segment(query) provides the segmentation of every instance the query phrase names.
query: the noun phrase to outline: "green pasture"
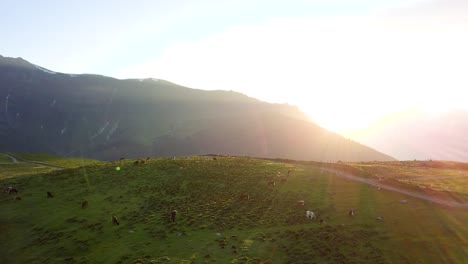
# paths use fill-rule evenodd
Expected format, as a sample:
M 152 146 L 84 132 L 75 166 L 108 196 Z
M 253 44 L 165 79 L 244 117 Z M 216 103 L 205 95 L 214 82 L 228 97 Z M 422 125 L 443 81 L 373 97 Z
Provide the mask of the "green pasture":
M 247 158 L 194 156 L 196 157 L 146 159 L 144 164 L 135 165 L 133 159 L 116 162 L 92 162 L 85 166 L 60 170 L 48 168 L 36 173 L 34 166 L 12 164 L 0 166 L 0 186 L 15 186 L 21 201 L 3 192 L 0 198 L 0 263 L 465 263 L 468 247 L 467 210 L 446 208 L 421 200 L 338 177 L 314 167 Z M 305 210 L 313 210 L 319 218 L 310 220 L 305 217 Z M 178 210 L 177 221 L 172 223 L 169 214 L 171 210 Z M 111 216 L 117 216 L 121 225 L 112 225 Z M 353 218 L 347 215 L 351 208 L 358 210 Z M 82 200 L 88 200 L 88 208 L 81 209 Z M 250 200 L 240 200 L 241 194 L 249 194 Z M 76 162 L 64 160 L 53 164 L 70 164 Z M 54 198 L 47 198 L 46 191 L 53 193 Z M 298 203 L 299 199 L 306 201 L 303 208 Z M 268 186 L 268 181 L 275 181 L 276 186 Z M 33 161 L 39 158 L 20 156 Z M 377 220 L 376 216 L 382 216 L 384 221 Z M 295 169 L 288 177 L 288 169 Z

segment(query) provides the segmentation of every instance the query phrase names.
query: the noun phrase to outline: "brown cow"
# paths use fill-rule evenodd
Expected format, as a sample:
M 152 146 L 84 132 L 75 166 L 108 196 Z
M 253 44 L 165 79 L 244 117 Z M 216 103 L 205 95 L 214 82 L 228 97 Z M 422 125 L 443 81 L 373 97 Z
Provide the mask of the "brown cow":
M 86 208 L 88 206 L 88 202 L 89 201 L 86 200 L 82 201 L 81 206 L 82 208 Z
M 286 183 L 287 181 L 287 179 L 286 178 L 282 178 L 280 182 L 282 183 Z
M 171 212 L 171 216 L 172 222 L 175 222 L 176 220 L 177 211 L 176 210 L 172 210 Z
M 118 218 L 116 216 L 112 216 L 111 219 L 113 224 L 118 225 L 120 224 Z
M 305 201 L 304 200 L 300 200 L 296 203 L 298 203 L 298 205 L 304 207 L 305 203 Z
M 246 201 L 250 200 L 250 196 L 247 194 L 244 194 L 240 195 L 240 200 L 248 200 Z
M 269 181 L 268 184 L 268 186 L 274 186 L 277 184 L 273 181 Z

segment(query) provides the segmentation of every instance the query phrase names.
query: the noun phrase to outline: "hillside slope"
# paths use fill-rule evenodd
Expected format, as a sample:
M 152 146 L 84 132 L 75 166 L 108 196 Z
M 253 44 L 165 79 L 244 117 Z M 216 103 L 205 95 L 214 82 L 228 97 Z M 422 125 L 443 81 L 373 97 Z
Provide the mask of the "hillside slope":
M 17 200 L 5 193 L 0 194 L 0 228 L 0 248 L 0 263 L 6 263 L 192 263 L 342 263 L 463 263 L 466 256 L 467 229 L 463 224 L 467 216 L 466 210 L 440 207 L 432 203 L 403 195 L 378 189 L 364 183 L 352 181 L 324 172 L 317 167 L 246 158 L 222 157 L 191 157 L 150 159 L 136 166 L 133 160 L 99 164 L 78 168 L 52 171 L 47 173 L 3 179 L 0 171 L 0 185 L 16 187 L 22 200 Z M 306 219 L 305 210 L 313 210 L 318 219 Z M 176 222 L 171 222 L 169 211 L 178 210 Z M 118 216 L 120 225 L 112 225 L 111 216 Z M 358 210 L 354 217 L 347 216 L 351 207 Z M 80 208 L 83 200 L 89 201 L 87 208 Z M 53 192 L 54 198 L 47 198 L 46 191 Z M 249 200 L 241 199 L 242 194 L 249 194 Z M 278 183 L 274 186 L 267 185 L 272 180 Z M 304 201 L 304 208 L 298 204 L 299 199 Z M 377 215 L 383 217 L 383 221 L 376 220 Z M 282 184 L 279 179 L 288 177 Z M 289 169 L 295 170 L 288 176 Z M 402 198 L 409 202 L 401 203 Z
M 18 152 L 46 152 L 63 156 L 81 156 L 99 159 L 117 159 L 121 157 L 136 157 L 160 155 L 165 156 L 203 154 L 214 152 L 224 154 L 247 154 L 253 156 L 294 158 L 299 159 L 360 161 L 365 160 L 393 160 L 389 156 L 325 130 L 309 121 L 308 117 L 295 106 L 266 103 L 232 91 L 207 91 L 187 88 L 166 81 L 153 79 L 135 80 L 120 80 L 103 76 L 86 74 L 80 75 L 57 73 L 32 64 L 22 59 L 0 57 L 0 137 L 9 139 L 0 141 L 0 150 Z

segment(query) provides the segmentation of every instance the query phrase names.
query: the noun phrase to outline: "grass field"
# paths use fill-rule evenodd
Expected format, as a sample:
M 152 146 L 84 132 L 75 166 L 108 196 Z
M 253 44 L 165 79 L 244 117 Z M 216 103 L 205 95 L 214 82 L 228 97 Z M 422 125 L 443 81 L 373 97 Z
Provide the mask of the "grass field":
M 99 162 L 81 167 L 35 173 L 32 167 L 12 167 L 19 164 L 4 164 L 10 169 L 0 168 L 0 186 L 16 186 L 22 200 L 15 200 L 6 194 L 0 196 L 0 263 L 464 263 L 468 256 L 467 226 L 468 212 L 462 209 L 440 207 L 429 202 L 388 191 L 379 190 L 366 184 L 341 178 L 332 174 L 324 173 L 317 167 L 246 158 L 220 157 L 190 157 L 173 159 L 148 159 L 145 164 L 134 165 L 132 160 L 117 162 Z M 305 209 L 314 211 L 323 222 L 306 219 Z M 176 224 L 171 222 L 169 212 L 174 209 L 178 211 Z M 350 218 L 347 214 L 350 208 L 358 209 L 356 216 Z M 120 225 L 111 225 L 112 215 L 119 217 Z M 241 194 L 250 194 L 250 200 L 239 200 Z M 90 205 L 83 210 L 80 203 L 86 199 Z M 298 205 L 297 200 L 305 200 L 305 208 Z M 268 186 L 267 181 L 276 180 L 276 186 Z M 54 193 L 55 198 L 47 198 L 46 191 Z M 280 183 L 281 177 L 288 177 L 288 182 Z M 287 176 L 288 169 L 295 169 L 291 176 Z M 375 220 L 378 215 L 384 217 L 384 221 Z M 64 160 L 56 164 L 75 163 Z M 404 198 L 408 203 L 399 203 Z

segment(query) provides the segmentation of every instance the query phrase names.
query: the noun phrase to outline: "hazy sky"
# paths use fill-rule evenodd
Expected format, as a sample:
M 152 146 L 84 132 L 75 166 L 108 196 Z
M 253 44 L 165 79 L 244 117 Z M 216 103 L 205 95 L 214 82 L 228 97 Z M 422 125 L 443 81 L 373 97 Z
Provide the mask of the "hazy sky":
M 20 57 L 55 71 L 73 73 L 94 73 L 121 78 L 161 78 L 193 88 L 234 90 L 271 102 L 286 102 L 298 105 L 324 127 L 340 132 L 360 127 L 384 114 L 411 108 L 440 112 L 452 108 L 468 108 L 468 0 L 447 0 L 435 1 L 413 0 L 292 0 L 285 1 L 261 0 L 214 1 L 38 1 L 0 0 L 0 55 Z

